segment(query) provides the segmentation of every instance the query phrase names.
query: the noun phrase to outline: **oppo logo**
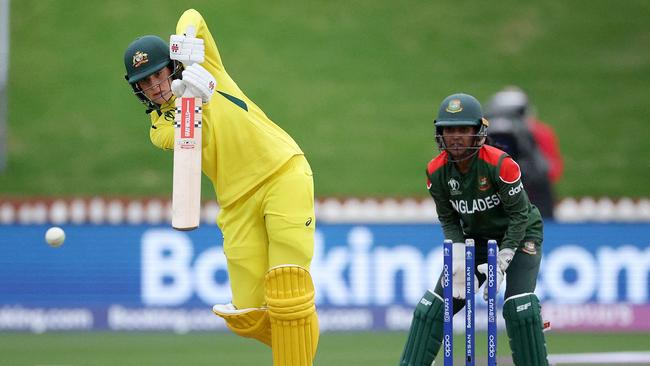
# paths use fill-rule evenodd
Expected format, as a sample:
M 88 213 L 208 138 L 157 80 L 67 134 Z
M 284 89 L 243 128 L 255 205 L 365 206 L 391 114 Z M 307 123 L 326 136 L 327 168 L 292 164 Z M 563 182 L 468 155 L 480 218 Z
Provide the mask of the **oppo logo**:
M 452 352 L 451 347 L 451 343 L 449 335 L 446 335 L 444 339 L 444 345 L 445 343 L 444 351 L 444 355 L 447 357 L 451 356 Z
M 443 266 L 443 270 L 442 283 L 443 287 L 445 287 L 449 286 L 450 276 L 449 269 L 450 268 L 446 265 Z
M 490 335 L 488 341 L 488 352 L 490 357 L 494 357 L 496 353 L 496 342 L 495 337 L 494 335 Z
M 489 265 L 488 268 L 488 286 L 494 286 L 494 277 L 496 277 L 494 274 L 494 270 L 495 270 L 493 265 Z

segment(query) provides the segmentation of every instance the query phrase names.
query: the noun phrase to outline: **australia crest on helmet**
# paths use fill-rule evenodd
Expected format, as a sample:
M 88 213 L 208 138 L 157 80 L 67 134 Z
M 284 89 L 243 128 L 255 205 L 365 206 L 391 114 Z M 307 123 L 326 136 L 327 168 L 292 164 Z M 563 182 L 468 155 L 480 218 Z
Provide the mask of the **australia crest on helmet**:
M 137 51 L 133 56 L 133 67 L 137 68 L 138 67 L 145 63 L 149 62 L 148 55 L 148 54 L 141 51 Z

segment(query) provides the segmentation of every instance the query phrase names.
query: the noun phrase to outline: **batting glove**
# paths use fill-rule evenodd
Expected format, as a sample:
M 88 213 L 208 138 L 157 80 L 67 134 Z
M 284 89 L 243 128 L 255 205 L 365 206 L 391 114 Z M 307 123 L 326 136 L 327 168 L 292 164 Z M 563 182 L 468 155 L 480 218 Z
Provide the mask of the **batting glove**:
M 179 61 L 186 65 L 190 65 L 194 63 L 203 63 L 205 53 L 204 40 L 199 38 L 195 38 L 194 33 L 192 29 L 188 29 L 185 35 L 170 35 L 170 59 Z
M 177 79 L 172 82 L 171 87 L 172 93 L 177 97 L 193 97 L 202 95 L 193 87 L 187 85 L 183 80 Z
M 177 79 L 172 81 L 171 86 L 172 93 L 178 98 L 182 97 L 185 92 L 187 88 L 186 84 L 181 80 Z
M 214 92 L 216 85 L 216 80 L 213 75 L 199 64 L 192 64 L 194 65 L 187 66 L 182 73 L 182 80 L 187 89 L 183 92 L 189 93 L 193 96 L 202 98 L 202 102 L 205 104 L 209 102 Z

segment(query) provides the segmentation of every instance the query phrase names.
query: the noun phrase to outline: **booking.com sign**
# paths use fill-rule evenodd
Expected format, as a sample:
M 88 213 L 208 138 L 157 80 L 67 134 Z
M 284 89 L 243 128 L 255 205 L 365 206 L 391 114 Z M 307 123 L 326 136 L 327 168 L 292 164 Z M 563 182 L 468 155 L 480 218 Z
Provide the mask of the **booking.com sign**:
M 394 304 L 415 304 L 428 288 L 433 288 L 442 268 L 442 235 L 439 227 L 432 225 L 320 225 L 316 235 L 315 254 L 311 269 L 317 292 L 317 303 L 321 305 L 344 306 L 384 306 Z M 613 303 L 622 302 L 638 304 L 649 302 L 650 245 L 647 225 L 606 224 L 602 225 L 549 223 L 545 228 L 544 255 L 536 292 L 542 301 L 561 303 Z M 141 302 L 149 306 L 181 306 L 195 297 L 207 304 L 230 302 L 230 289 L 226 274 L 227 265 L 221 245 L 199 249 L 187 234 L 168 229 L 156 228 L 144 231 L 141 238 Z

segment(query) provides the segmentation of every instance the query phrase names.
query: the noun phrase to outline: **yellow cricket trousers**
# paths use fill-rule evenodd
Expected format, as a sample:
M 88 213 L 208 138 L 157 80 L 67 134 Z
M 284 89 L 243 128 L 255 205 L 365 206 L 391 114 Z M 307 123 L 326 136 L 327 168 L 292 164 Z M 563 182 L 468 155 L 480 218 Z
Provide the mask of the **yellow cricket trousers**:
M 232 304 L 239 309 L 264 306 L 264 280 L 267 270 L 272 267 L 284 264 L 296 264 L 308 270 L 313 256 L 315 227 L 313 173 L 304 155 L 296 155 L 262 183 L 232 204 L 220 210 L 217 222 L 223 234 L 224 240 L 224 249 L 228 265 L 228 271 L 232 293 Z

